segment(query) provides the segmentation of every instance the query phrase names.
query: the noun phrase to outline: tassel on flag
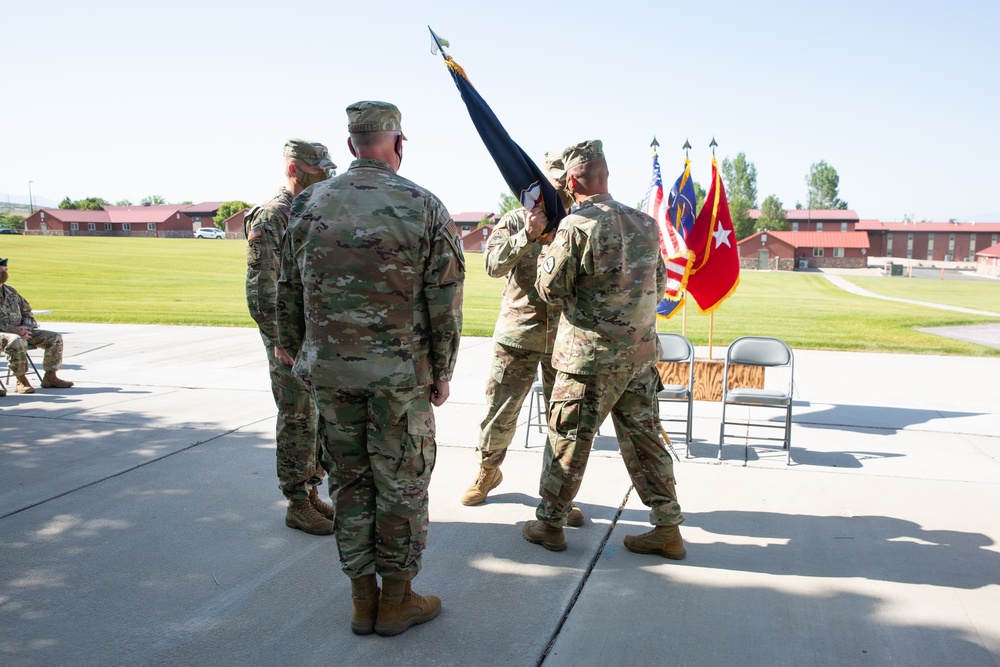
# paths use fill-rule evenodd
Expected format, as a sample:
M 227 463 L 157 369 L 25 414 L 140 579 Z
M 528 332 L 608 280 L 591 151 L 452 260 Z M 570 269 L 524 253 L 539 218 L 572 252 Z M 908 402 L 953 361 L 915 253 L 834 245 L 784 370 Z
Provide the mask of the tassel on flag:
M 440 52 L 468 110 L 470 117 L 487 149 L 493 158 L 506 183 L 523 207 L 529 211 L 541 205 L 549 220 L 546 232 L 554 230 L 566 212 L 561 200 L 546 176 L 514 141 L 503 127 L 494 113 L 472 85 L 463 69 L 444 50 L 448 43 L 435 34 L 428 26 L 434 43 L 432 53 Z
M 734 293 L 738 285 L 740 268 L 738 248 L 724 188 L 715 157 L 712 161 L 712 183 L 702 208 L 687 238 L 688 246 L 696 253 L 687 284 L 687 292 L 695 301 L 701 311 L 707 313 L 714 311 L 723 301 Z

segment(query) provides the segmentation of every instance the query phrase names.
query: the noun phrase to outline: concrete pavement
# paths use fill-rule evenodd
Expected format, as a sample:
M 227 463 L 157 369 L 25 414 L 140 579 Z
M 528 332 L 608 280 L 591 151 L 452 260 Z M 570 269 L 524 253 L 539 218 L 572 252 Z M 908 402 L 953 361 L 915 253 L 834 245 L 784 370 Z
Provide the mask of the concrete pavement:
M 588 517 L 585 527 L 567 530 L 568 550 L 554 554 L 521 539 L 520 523 L 533 517 L 544 435 L 520 427 L 504 468 L 505 480 L 482 507 L 464 508 L 457 499 L 475 474 L 473 456 L 491 351 L 489 339 L 464 338 L 450 401 L 437 412 L 439 456 L 431 488 L 431 533 L 416 591 L 438 594 L 444 602 L 441 617 L 395 638 L 353 636 L 349 631 L 350 595 L 332 537 L 314 537 L 286 528 L 274 469 L 273 408 L 259 336 L 251 329 L 45 323 L 67 335 L 64 374 L 77 387 L 0 398 L 0 665 L 150 665 L 546 665 L 997 665 L 1000 657 L 1000 359 L 797 351 L 792 466 L 776 447 L 729 444 L 717 461 L 719 409 L 714 403 L 696 402 L 692 454 L 676 464 L 689 558 L 678 563 L 626 551 L 622 536 L 648 529 L 648 513 L 631 491 L 610 422 L 602 427 L 578 501 Z

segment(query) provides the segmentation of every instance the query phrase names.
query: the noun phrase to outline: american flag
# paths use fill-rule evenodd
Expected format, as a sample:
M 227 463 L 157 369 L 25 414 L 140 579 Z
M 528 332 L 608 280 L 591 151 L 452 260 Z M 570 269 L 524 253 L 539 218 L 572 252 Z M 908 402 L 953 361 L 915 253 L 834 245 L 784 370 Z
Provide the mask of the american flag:
M 683 298 L 683 291 L 688 279 L 690 266 L 694 255 L 688 248 L 684 239 L 675 227 L 670 218 L 668 202 L 664 196 L 663 183 L 657 154 L 654 149 L 652 180 L 643 206 L 644 212 L 656 220 L 659 230 L 660 248 L 667 270 L 667 284 L 663 297 L 663 301 L 675 303 L 661 303 L 657 311 L 664 315 L 670 314 Z

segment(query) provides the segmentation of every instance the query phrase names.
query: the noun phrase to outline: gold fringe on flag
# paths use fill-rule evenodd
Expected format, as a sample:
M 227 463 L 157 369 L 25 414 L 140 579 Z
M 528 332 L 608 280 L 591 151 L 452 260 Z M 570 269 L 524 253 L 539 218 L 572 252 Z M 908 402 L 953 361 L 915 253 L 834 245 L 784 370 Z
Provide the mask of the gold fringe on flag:
M 459 64 L 453 60 L 451 56 L 445 56 L 445 63 L 447 67 L 459 75 L 471 84 L 471 82 L 463 68 Z

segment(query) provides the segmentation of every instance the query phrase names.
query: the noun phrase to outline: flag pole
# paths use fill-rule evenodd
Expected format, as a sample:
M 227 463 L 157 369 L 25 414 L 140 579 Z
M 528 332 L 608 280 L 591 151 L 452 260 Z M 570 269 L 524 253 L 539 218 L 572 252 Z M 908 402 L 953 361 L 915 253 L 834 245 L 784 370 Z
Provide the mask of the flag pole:
M 686 294 L 682 306 L 682 335 L 687 336 L 687 301 Z M 689 161 L 689 152 L 692 147 L 687 137 L 682 148 L 685 152 L 685 161 Z M 695 213 L 697 213 L 697 209 L 695 209 Z
M 428 24 L 428 29 L 437 48 L 437 49 L 441 54 L 444 60 L 447 61 L 448 57 L 441 39 L 434 32 Z M 432 54 L 436 52 L 432 47 Z
M 713 357 L 714 322 L 714 309 L 710 314 L 708 340 L 708 357 L 710 361 Z M 718 145 L 714 136 L 713 136 L 709 146 L 712 150 L 713 163 L 716 157 L 715 153 L 715 149 Z
M 708 357 L 710 361 L 713 357 L 713 352 L 712 354 L 713 346 L 714 322 L 714 311 L 709 314 L 710 318 L 709 330 L 708 345 Z

